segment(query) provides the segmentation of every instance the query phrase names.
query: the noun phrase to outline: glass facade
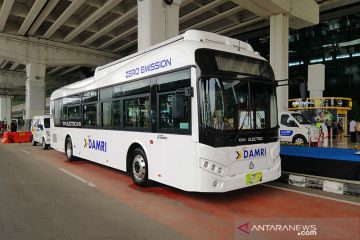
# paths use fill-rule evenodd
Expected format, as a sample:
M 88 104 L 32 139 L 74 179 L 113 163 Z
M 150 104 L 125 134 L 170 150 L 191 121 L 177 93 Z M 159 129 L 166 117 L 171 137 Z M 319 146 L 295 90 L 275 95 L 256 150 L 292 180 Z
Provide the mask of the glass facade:
M 313 64 L 321 63 L 325 65 L 325 86 L 324 97 L 348 97 L 353 99 L 353 109 L 349 113 L 350 118 L 360 119 L 360 13 L 321 22 L 317 25 L 311 27 L 295 30 L 290 30 L 289 35 L 289 78 L 301 76 L 307 79 L 308 69 L 308 65 Z M 270 39 L 268 35 L 262 37 L 248 40 L 255 50 L 261 53 L 261 55 L 269 59 L 269 49 Z M 289 98 L 300 98 L 298 88 L 289 86 Z

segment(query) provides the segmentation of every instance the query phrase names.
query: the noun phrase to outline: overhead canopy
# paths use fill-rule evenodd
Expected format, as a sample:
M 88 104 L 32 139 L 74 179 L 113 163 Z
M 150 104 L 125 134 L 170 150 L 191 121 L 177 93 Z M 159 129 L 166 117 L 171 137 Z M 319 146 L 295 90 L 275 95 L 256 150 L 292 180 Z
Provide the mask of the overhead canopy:
M 255 14 L 262 17 L 269 17 L 273 15 L 280 14 L 287 14 L 289 17 L 289 27 L 297 29 L 298 28 L 303 28 L 309 26 L 315 25 L 319 23 L 319 7 L 317 3 L 313 0 L 233 0 L 238 4 L 244 7 Z

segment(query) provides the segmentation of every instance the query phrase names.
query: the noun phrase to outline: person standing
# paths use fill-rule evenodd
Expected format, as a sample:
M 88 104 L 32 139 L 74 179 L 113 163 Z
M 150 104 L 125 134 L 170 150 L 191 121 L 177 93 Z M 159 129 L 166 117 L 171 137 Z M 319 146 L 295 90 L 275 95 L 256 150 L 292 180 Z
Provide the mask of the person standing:
M 350 123 L 349 129 L 351 140 L 351 142 L 354 142 L 352 143 L 356 142 L 356 122 L 355 120 L 351 120 Z
M 337 124 L 337 133 L 338 143 L 341 144 L 342 144 L 344 130 L 343 128 L 343 124 L 341 120 L 339 120 Z
M 336 139 L 337 137 L 337 123 L 334 119 L 332 122 L 332 139 Z
M 326 128 L 327 126 L 328 137 L 331 138 L 332 137 L 331 134 L 332 136 L 332 131 L 331 127 L 332 125 L 330 120 L 328 119 L 326 119 L 325 122 Z
M 16 123 L 13 119 L 10 124 L 10 131 L 12 132 L 16 132 L 16 126 L 15 125 Z
M 0 130 L 1 132 L 5 132 L 5 125 L 3 121 L 0 121 Z

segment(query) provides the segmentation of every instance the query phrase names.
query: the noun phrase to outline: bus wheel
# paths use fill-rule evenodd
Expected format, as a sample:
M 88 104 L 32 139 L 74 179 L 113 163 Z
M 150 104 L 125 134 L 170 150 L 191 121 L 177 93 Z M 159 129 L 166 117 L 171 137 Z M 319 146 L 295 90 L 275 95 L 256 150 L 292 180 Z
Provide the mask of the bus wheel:
M 146 156 L 142 148 L 135 148 L 133 152 L 131 160 L 131 169 L 130 173 L 133 181 L 136 184 L 140 186 L 146 186 L 148 183 L 148 166 Z
M 48 144 L 47 146 L 46 142 L 44 138 L 42 138 L 42 149 L 44 150 L 48 149 Z
M 293 140 L 293 144 L 296 145 L 304 145 L 308 142 L 306 140 L 303 136 L 299 135 L 295 135 L 297 136 L 294 136 Z
M 73 155 L 73 148 L 72 141 L 70 137 L 68 137 L 65 142 L 65 150 L 66 156 L 69 161 L 74 161 L 75 159 L 75 157 Z
M 32 138 L 32 146 L 36 146 L 37 144 L 37 142 L 33 140 L 35 139 Z

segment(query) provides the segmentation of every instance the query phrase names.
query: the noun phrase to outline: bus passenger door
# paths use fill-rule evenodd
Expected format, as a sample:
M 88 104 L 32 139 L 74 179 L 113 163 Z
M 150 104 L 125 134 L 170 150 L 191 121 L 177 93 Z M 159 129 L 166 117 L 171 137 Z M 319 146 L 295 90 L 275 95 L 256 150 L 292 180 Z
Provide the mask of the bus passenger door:
M 156 159 L 159 173 L 155 173 L 157 181 L 162 181 L 167 184 L 185 189 L 189 189 L 195 180 L 190 177 L 194 166 L 194 156 L 195 152 L 194 145 L 192 141 L 190 123 L 191 118 L 190 113 L 190 97 L 185 97 L 184 106 L 184 116 L 180 118 L 173 118 L 173 92 L 157 94 L 158 111 L 156 138 L 154 146 L 155 148 L 154 155 Z

